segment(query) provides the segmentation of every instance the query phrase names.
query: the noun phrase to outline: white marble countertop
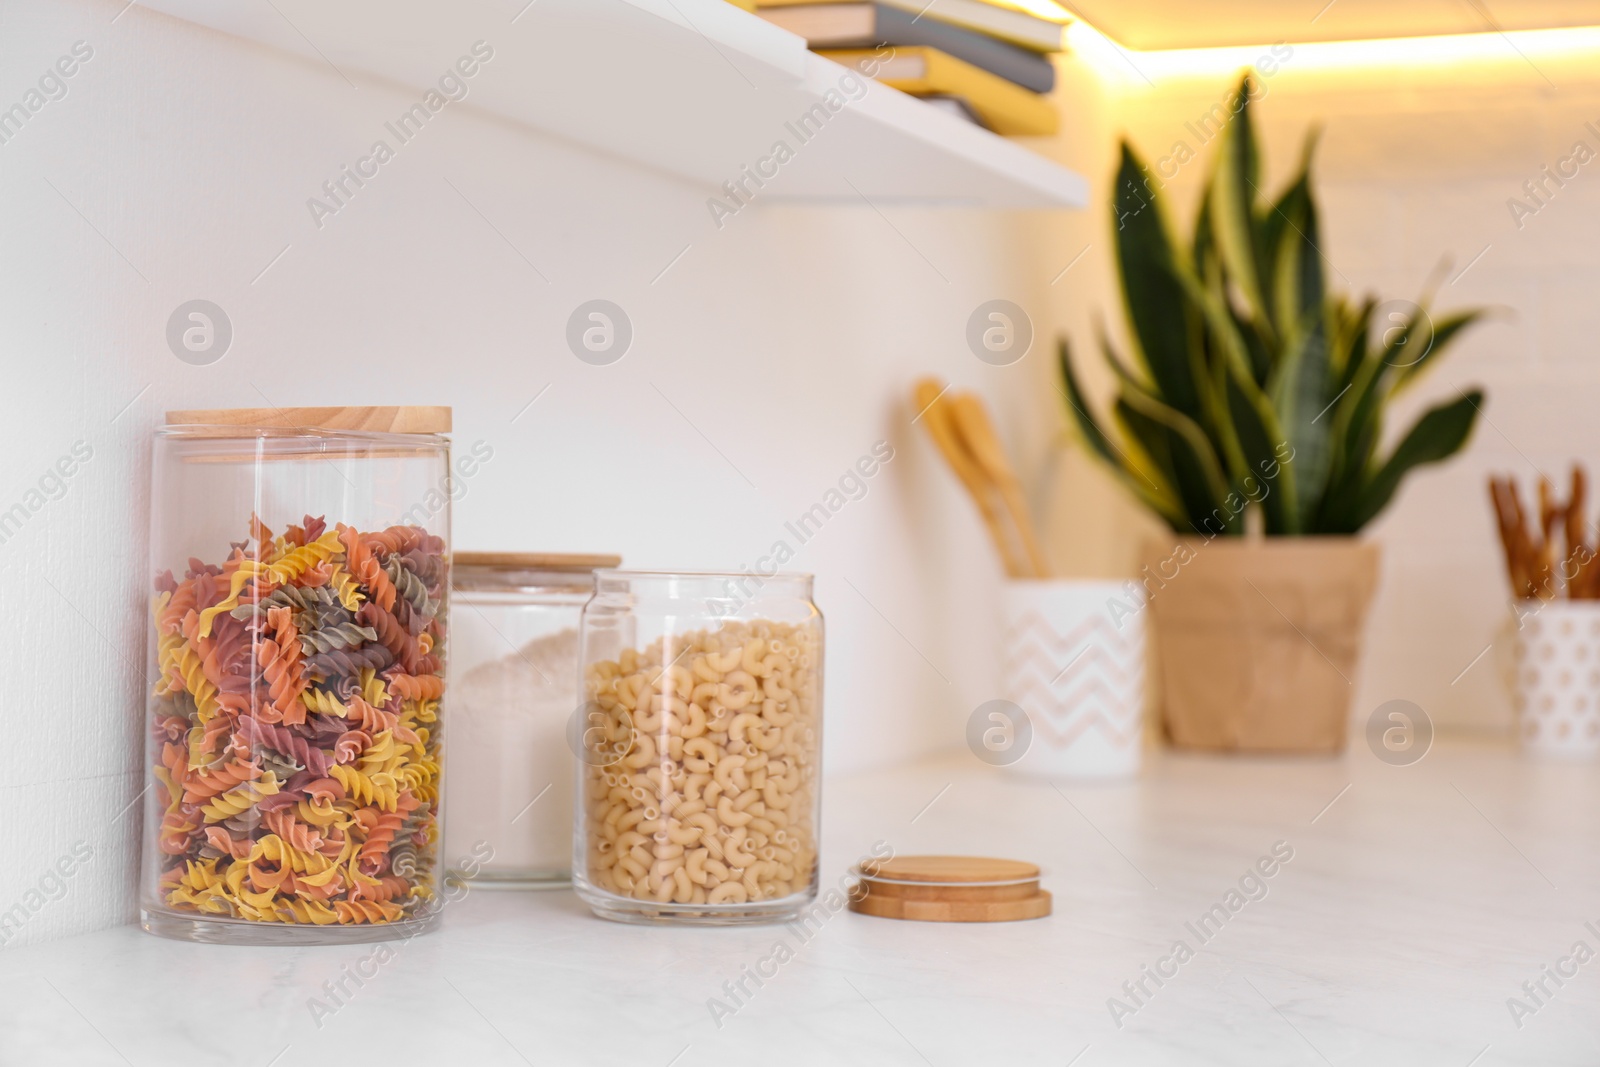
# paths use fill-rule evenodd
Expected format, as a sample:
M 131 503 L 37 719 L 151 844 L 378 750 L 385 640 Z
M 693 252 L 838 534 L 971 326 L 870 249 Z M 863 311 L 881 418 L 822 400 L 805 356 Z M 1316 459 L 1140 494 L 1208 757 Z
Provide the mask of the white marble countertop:
M 968 758 L 830 782 L 826 802 L 825 885 L 881 839 L 900 853 L 964 852 L 1030 859 L 1043 865 L 1056 913 L 1033 923 L 924 925 L 837 913 L 804 943 L 783 927 L 655 930 L 594 920 L 570 893 L 474 893 L 447 911 L 444 931 L 405 944 L 330 1015 L 313 1013 L 312 998 L 373 955 L 374 946 L 306 949 L 226 948 L 163 941 L 130 927 L 0 953 L 0 1065 L 284 1065 L 306 1062 L 691 1065 L 702 1064 L 1204 1064 L 1591 1065 L 1600 1063 L 1600 962 L 1574 958 L 1576 942 L 1600 953 L 1600 767 L 1536 764 L 1489 743 L 1443 742 L 1413 767 L 1380 764 L 1358 739 L 1343 760 L 1239 760 L 1153 754 L 1139 780 L 1112 785 L 1053 784 L 1007 777 Z M 708 1005 L 782 939 L 795 955 L 718 1026 Z M 1238 896 L 1227 895 L 1275 844 L 1289 859 Z M 1191 927 L 1214 904 L 1238 906 L 1204 942 Z M 1172 974 L 1134 999 L 1123 989 L 1150 966 Z M 1577 972 L 1557 986 L 1544 967 Z M 1193 953 L 1180 963 L 1170 953 L 1180 939 Z

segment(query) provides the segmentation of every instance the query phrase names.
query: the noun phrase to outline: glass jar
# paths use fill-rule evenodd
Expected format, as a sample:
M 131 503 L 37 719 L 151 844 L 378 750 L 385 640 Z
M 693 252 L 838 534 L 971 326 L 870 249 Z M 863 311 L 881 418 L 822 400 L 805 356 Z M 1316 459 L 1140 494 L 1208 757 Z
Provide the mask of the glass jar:
M 428 930 L 438 919 L 441 704 L 447 625 L 451 484 L 448 408 L 298 408 L 169 413 L 154 442 L 150 532 L 152 591 L 141 921 L 151 933 L 197 941 L 249 944 L 314 944 L 390 940 Z
M 812 576 L 614 571 L 597 572 L 594 596 L 583 611 L 580 651 L 584 702 L 573 747 L 581 754 L 573 856 L 575 890 L 597 915 L 621 921 L 713 924 L 782 921 L 797 915 L 816 895 L 820 805 L 823 619 L 812 601 Z
M 479 859 L 467 869 L 452 867 L 450 875 L 475 887 L 540 888 L 569 885 L 575 760 L 565 738 L 569 721 L 578 705 L 578 630 L 582 608 L 593 592 L 595 569 L 618 566 L 618 556 L 456 552 L 454 556 L 450 773 L 447 795 L 446 854 Z

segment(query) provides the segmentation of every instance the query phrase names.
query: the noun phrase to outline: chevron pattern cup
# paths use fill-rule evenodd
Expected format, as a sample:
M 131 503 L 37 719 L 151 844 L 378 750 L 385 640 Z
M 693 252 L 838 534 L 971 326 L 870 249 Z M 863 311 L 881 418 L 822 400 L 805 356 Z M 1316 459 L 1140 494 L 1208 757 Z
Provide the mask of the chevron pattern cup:
M 1123 585 L 1112 581 L 1018 580 L 1007 583 L 1003 596 L 1003 694 L 1027 713 L 1032 735 L 1027 751 L 1008 767 L 1033 776 L 1103 778 L 1135 775 L 1140 765 L 1143 728 L 1145 651 L 1143 611 L 1113 617 L 1107 603 L 1115 598 L 1126 606 L 1128 595 Z

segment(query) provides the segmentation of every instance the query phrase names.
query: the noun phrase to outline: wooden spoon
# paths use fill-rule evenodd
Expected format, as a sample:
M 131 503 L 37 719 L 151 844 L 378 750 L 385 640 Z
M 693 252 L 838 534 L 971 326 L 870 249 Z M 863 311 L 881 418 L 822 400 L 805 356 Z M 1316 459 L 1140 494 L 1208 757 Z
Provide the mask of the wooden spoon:
M 999 491 L 1026 552 L 1032 577 L 1049 577 L 1049 567 L 1035 533 L 1021 485 L 998 438 L 982 401 L 975 394 L 963 393 L 952 398 L 950 406 L 956 430 L 982 471 Z
M 1567 586 L 1569 599 L 1591 599 L 1595 596 L 1592 585 L 1595 568 L 1595 551 L 1587 544 L 1584 515 L 1587 504 L 1587 483 L 1586 472 L 1581 464 L 1574 463 L 1571 474 L 1571 490 L 1565 513 L 1567 561 L 1565 566 L 1573 572 Z
M 1491 476 L 1489 480 L 1489 490 L 1496 517 L 1498 529 L 1506 561 L 1507 573 L 1513 596 L 1519 598 L 1526 597 L 1528 583 L 1521 545 L 1521 518 L 1515 497 L 1515 489 L 1509 480 Z
M 914 385 L 913 399 L 921 421 L 948 464 L 973 500 L 999 554 L 1004 570 L 1009 577 L 1021 577 L 1026 572 L 1009 543 L 993 494 L 993 490 L 974 457 L 970 455 L 953 425 L 950 412 L 943 396 L 946 389 L 936 378 L 923 378 Z

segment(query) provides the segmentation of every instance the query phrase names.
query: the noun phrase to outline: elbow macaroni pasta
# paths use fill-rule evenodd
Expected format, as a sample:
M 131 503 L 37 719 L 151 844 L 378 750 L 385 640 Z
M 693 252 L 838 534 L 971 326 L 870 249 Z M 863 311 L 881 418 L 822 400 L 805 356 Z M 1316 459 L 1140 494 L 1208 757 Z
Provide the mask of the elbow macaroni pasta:
M 665 638 L 640 651 L 624 649 L 617 660 L 588 663 L 584 678 L 590 718 L 581 788 L 587 881 L 599 891 L 665 905 L 743 905 L 811 892 L 815 882 L 821 652 L 820 626 L 756 620 Z M 626 753 L 601 765 L 592 755 Z

